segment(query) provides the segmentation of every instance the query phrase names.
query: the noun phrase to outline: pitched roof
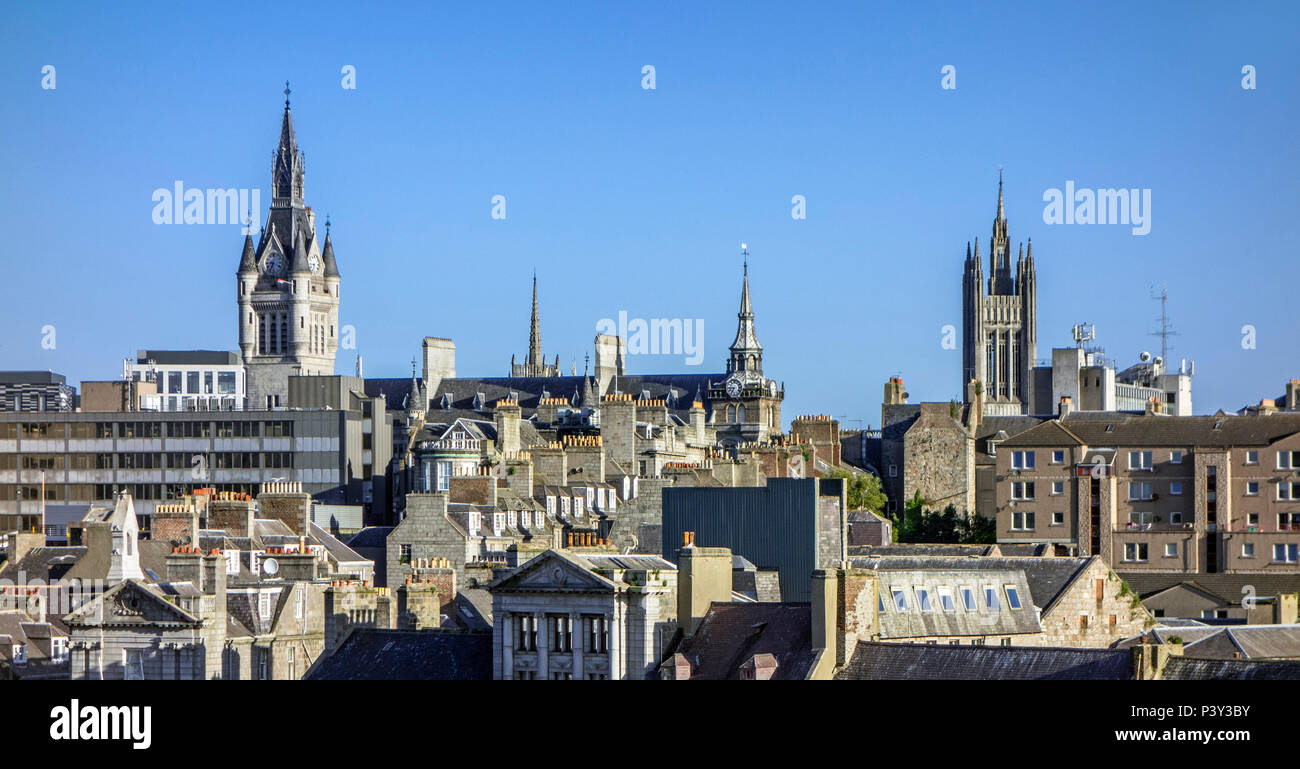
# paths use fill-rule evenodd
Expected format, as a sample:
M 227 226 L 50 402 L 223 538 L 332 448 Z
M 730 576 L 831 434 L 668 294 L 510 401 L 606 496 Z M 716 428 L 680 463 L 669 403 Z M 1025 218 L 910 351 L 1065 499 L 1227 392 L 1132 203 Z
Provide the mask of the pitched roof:
M 1300 659 L 1300 625 L 1246 625 L 1183 627 L 1157 627 L 1145 634 L 1163 643 L 1177 639 L 1183 642 L 1185 657 L 1216 659 Z M 1137 636 L 1120 642 L 1124 647 L 1141 643 L 1143 636 Z
M 859 642 L 849 662 L 836 676 L 836 680 L 1127 680 L 1132 678 L 1131 652 L 1127 650 L 1035 647 L 972 646 Z
M 332 655 L 322 660 L 305 676 L 305 680 L 490 680 L 492 676 L 492 633 L 437 630 L 419 630 L 415 631 L 362 628 L 352 632 L 342 646 Z
M 1169 660 L 1162 677 L 1165 680 L 1300 680 L 1300 661 L 1268 661 L 1199 659 L 1183 657 L 1174 657 Z
M 691 679 L 712 680 L 739 679 L 742 665 L 756 655 L 771 654 L 778 660 L 773 680 L 802 680 L 807 676 L 815 657 L 811 644 L 811 605 L 807 603 L 715 603 L 711 606 L 694 635 L 684 639 L 676 650 L 692 663 Z
M 1268 445 L 1280 439 L 1300 432 L 1300 413 L 1284 413 L 1256 416 L 1237 416 L 1233 415 L 1188 417 L 1128 414 L 1113 412 L 1075 412 L 1060 420 L 1051 420 L 1004 441 L 1001 445 L 1010 447 L 1021 446 L 1029 447 L 1067 443 L 1071 434 L 1084 444 L 1091 446 L 1225 446 Z
M 1045 613 L 1052 608 L 1065 590 L 1095 557 L 951 557 L 935 556 L 931 557 L 888 557 L 851 559 L 852 567 L 879 570 L 939 570 L 1024 571 L 1034 604 Z
M 1242 598 L 1247 596 L 1266 597 L 1276 596 L 1280 593 L 1300 593 L 1300 573 L 1232 573 L 1228 574 L 1191 572 L 1157 573 L 1153 572 L 1119 572 L 1119 576 L 1126 581 L 1134 592 L 1144 599 L 1169 588 L 1187 582 L 1194 583 L 1194 588 L 1223 598 L 1229 605 L 1240 605 Z

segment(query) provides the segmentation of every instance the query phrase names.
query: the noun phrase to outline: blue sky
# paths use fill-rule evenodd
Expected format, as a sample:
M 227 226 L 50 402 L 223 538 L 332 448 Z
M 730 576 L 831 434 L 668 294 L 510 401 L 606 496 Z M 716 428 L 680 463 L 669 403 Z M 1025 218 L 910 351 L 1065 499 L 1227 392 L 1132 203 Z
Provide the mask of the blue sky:
M 1011 239 L 1034 239 L 1039 289 L 1039 358 L 1068 343 L 1071 324 L 1091 321 L 1106 352 L 1126 366 L 1143 350 L 1159 350 L 1151 289 L 1167 283 L 1176 336 L 1171 357 L 1195 359 L 1194 406 L 1207 413 L 1274 396 L 1300 369 L 1300 314 L 1295 311 L 1300 106 L 1299 13 L 1294 4 L 1095 3 L 1051 10 L 1025 4 L 850 3 L 802 8 L 786 3 L 535 4 L 445 5 L 220 4 L 211 10 L 171 3 L 8 5 L 0 12 L 0 232 L 4 232 L 0 368 L 57 370 L 74 382 L 120 376 L 120 359 L 138 349 L 237 349 L 233 279 L 242 240 L 238 225 L 154 225 L 152 191 L 173 186 L 261 188 L 265 206 L 286 78 L 291 81 L 298 140 L 307 157 L 307 203 L 331 218 L 342 283 L 341 323 L 356 326 L 357 350 L 339 352 L 338 373 L 350 373 L 360 352 L 367 376 L 406 376 L 424 334 L 454 338 L 460 375 L 504 375 L 511 355 L 526 353 L 531 271 L 540 277 L 544 352 L 581 368 L 599 319 L 618 316 L 705 319 L 705 370 L 720 370 L 737 321 L 741 240 L 749 243 L 751 283 L 767 374 L 787 383 L 785 414 L 832 413 L 853 426 L 878 424 L 882 383 L 902 375 L 913 400 L 945 400 L 959 395 L 961 351 L 941 348 L 942 326 L 961 323 L 960 271 L 967 241 L 990 236 L 999 164 L 1004 167 Z M 1152 190 L 1152 232 L 1136 237 L 1124 226 L 1046 225 L 1042 193 L 1069 180 L 1088 188 L 1133 187 Z M 691 370 L 679 355 L 632 358 L 632 372 Z M 507 198 L 506 220 L 491 219 L 491 197 Z M 793 195 L 806 196 L 807 219 L 790 217 Z M 943 66 L 956 67 L 957 89 L 940 88 Z M 1244 65 L 1257 67 L 1257 89 L 1241 88 Z M 343 65 L 356 67 L 356 90 L 341 88 Z M 1256 326 L 1257 348 L 1241 348 L 1245 324 Z M 56 66 L 56 89 L 40 88 L 46 64 Z M 656 90 L 640 87 L 646 64 L 656 67 Z M 41 347 L 46 324 L 56 327 L 56 349 Z

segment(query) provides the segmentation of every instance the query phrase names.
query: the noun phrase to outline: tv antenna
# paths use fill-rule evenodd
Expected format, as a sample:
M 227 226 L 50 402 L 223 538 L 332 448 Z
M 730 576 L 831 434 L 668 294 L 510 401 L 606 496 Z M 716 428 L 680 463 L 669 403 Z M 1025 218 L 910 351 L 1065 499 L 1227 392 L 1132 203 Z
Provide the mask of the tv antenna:
M 1161 337 L 1161 360 L 1167 364 L 1169 359 L 1168 354 L 1170 348 L 1168 342 L 1168 337 L 1180 335 L 1179 332 L 1173 330 L 1167 314 L 1167 286 L 1163 284 L 1158 295 L 1153 288 L 1150 295 L 1153 300 L 1159 300 L 1161 304 L 1161 315 L 1159 319 L 1159 331 L 1149 332 L 1149 335 Z

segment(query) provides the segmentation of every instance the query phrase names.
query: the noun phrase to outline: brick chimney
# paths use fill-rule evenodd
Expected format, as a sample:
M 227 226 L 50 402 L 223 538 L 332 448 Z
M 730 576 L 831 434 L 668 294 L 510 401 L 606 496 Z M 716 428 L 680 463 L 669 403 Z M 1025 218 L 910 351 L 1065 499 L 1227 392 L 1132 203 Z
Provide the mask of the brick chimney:
M 166 543 L 171 546 L 198 546 L 200 525 L 198 508 L 192 504 L 161 504 L 156 506 L 151 518 L 150 536 L 152 540 Z
M 495 449 L 507 455 L 518 453 L 521 449 L 520 432 L 521 410 L 518 401 L 506 399 L 497 401 L 494 412 L 494 417 L 497 434 Z
M 303 491 L 302 482 L 269 482 L 264 484 L 256 502 L 260 516 L 265 519 L 274 519 L 283 521 L 296 536 L 308 536 L 312 507 L 312 496 Z

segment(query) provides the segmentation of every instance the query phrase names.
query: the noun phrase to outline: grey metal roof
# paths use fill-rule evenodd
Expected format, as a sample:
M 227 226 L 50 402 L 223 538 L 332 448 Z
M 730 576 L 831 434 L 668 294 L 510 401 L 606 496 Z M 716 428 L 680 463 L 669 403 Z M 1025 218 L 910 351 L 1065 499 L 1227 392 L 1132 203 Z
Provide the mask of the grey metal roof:
M 1128 650 L 1031 647 L 972 646 L 859 642 L 848 665 L 836 675 L 836 680 L 1127 680 L 1133 678 L 1131 654 Z
M 355 630 L 334 654 L 320 662 L 304 678 L 308 680 L 490 680 L 492 676 L 492 637 L 491 633 L 438 630 L 407 631 L 363 628 Z

